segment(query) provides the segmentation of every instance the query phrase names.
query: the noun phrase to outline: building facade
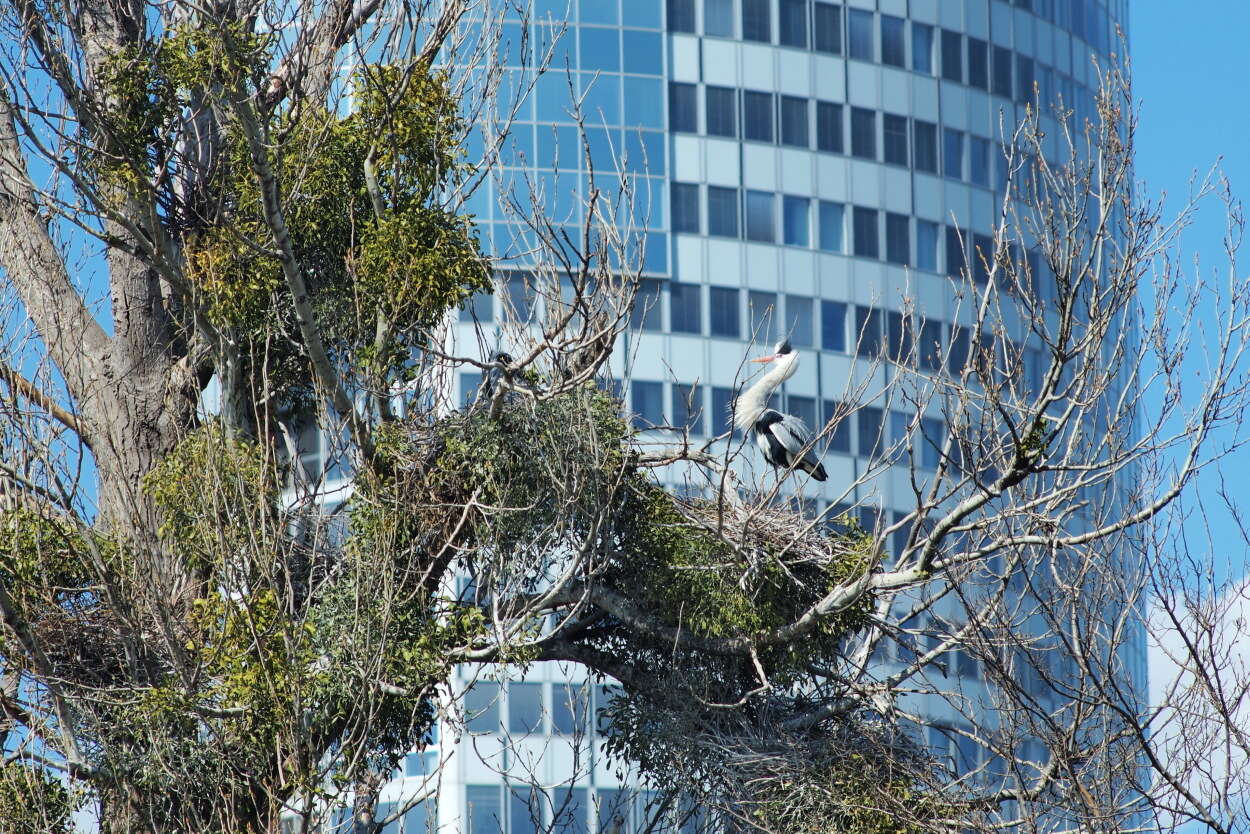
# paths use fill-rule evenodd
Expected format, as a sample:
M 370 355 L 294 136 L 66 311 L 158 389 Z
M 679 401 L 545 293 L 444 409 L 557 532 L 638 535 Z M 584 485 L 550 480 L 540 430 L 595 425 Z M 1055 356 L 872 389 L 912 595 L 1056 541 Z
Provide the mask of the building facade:
M 526 174 L 541 186 L 549 215 L 575 225 L 592 182 L 607 191 L 617 164 L 636 177 L 637 216 L 646 240 L 643 294 L 626 349 L 632 365 L 614 364 L 627 407 L 639 425 L 686 425 L 697 439 L 724 433 L 743 358 L 784 336 L 803 354 L 803 365 L 780 393 L 780 407 L 817 426 L 837 411 L 858 366 L 904 332 L 903 314 L 910 306 L 924 317 L 919 340 L 955 346 L 968 313 L 950 276 L 985 267 L 972 253 L 989 242 L 1006 184 L 1000 138 L 1031 102 L 1063 100 L 1080 120 L 1094 117 L 1094 59 L 1105 62 L 1128 23 L 1125 0 L 580 0 L 532 0 L 530 38 L 523 38 L 520 18 L 505 24 L 501 45 L 508 83 L 518 86 L 562 25 L 551 67 L 521 104 L 504 151 L 504 177 L 485 183 L 468 202 L 501 269 L 499 294 L 512 293 L 508 313 L 497 297 L 479 296 L 453 328 L 458 345 L 501 344 L 503 317 L 534 313 L 509 274 L 524 270 L 532 243 L 502 206 L 509 176 Z M 593 718 L 611 691 L 571 668 L 538 664 L 508 681 L 458 679 L 468 690 L 467 734 L 434 736 L 428 749 L 412 753 L 382 797 L 384 813 L 418 792 L 435 793 L 387 831 L 534 832 L 550 825 L 573 834 L 634 830 L 647 800 L 622 764 L 604 757 Z M 906 512 L 914 498 L 905 472 L 886 472 L 860 491 L 844 494 L 877 453 L 917 417 L 903 407 L 867 405 L 839 425 L 824 447 L 825 485 L 795 477 L 807 506 L 845 505 L 870 530 Z M 570 88 L 582 99 L 588 154 L 584 154 L 570 109 Z M 466 371 L 455 382 L 460 398 L 471 399 L 482 378 Z M 1143 645 L 1129 659 L 1130 673 L 1145 681 Z M 934 436 L 942 431 L 940 413 L 918 415 Z M 937 451 L 918 451 L 919 467 L 937 468 Z M 976 663 L 959 663 L 951 674 L 977 677 Z M 472 159 L 486 152 L 479 138 L 467 149 Z M 977 756 L 951 740 L 951 756 Z M 901 662 L 886 651 L 880 663 Z

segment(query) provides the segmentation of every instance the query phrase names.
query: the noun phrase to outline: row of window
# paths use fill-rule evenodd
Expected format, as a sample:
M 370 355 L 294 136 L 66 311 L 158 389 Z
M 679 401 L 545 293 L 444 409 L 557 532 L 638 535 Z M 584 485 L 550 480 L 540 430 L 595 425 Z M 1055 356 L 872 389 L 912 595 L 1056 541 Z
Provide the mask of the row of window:
M 1000 145 L 991 139 L 923 120 L 842 104 L 763 92 L 706 85 L 704 89 L 704 123 L 706 135 L 773 143 L 837 154 L 848 153 L 855 158 L 901 166 L 986 187 L 1006 188 L 1007 159 Z M 670 126 L 677 132 L 698 133 L 698 85 L 671 81 L 669 85 Z M 847 114 L 849 118 L 849 143 L 845 141 Z
M 841 5 L 821 0 L 778 0 L 775 28 L 771 0 L 740 0 L 740 27 L 735 31 L 734 0 L 703 0 L 703 32 L 706 36 L 732 38 L 737 34 L 745 41 L 772 43 L 904 68 L 927 74 L 935 74 L 935 43 L 942 41 L 943 76 L 963 83 L 962 73 L 956 75 L 947 36 L 960 34 L 911 20 L 909 45 L 907 21 L 902 17 L 855 8 L 843 10 Z M 697 34 L 696 4 L 693 0 L 668 0 L 668 31 Z M 1007 68 L 994 90 L 997 94 L 1012 97 L 1011 70 Z M 1105 12 L 1100 15 L 1096 41 L 1106 51 L 1108 23 Z M 1032 101 L 1032 86 L 1021 84 L 1018 88 L 1020 101 Z M 969 37 L 980 44 L 969 46 L 969 54 L 979 51 L 988 55 L 987 42 Z M 1086 36 L 1085 26 L 1061 27 L 1081 37 Z M 1059 0 L 1064 3 L 1078 0 Z
M 509 682 L 505 684 L 487 681 L 477 681 L 465 693 L 466 729 L 472 734 L 484 735 L 506 732 L 511 735 L 583 735 L 589 731 L 586 721 L 593 698 L 596 733 L 606 730 L 606 709 L 618 690 L 614 686 L 555 683 Z
M 707 830 L 702 815 L 682 802 L 671 808 L 660 808 L 655 792 L 624 789 L 589 788 L 561 786 L 546 790 L 528 784 L 466 785 L 465 821 L 462 830 L 467 834 L 611 834 L 631 834 L 648 831 L 662 831 L 674 834 L 698 834 Z

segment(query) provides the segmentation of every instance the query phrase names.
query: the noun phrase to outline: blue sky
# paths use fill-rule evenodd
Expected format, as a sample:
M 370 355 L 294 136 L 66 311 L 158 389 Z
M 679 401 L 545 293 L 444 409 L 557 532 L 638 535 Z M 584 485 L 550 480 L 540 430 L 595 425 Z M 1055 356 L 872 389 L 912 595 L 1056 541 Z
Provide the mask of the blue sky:
M 1167 205 L 1175 212 L 1188 192 L 1190 178 L 1218 162 L 1231 181 L 1233 196 L 1250 200 L 1250 81 L 1244 65 L 1245 42 L 1250 33 L 1250 4 L 1238 0 L 1196 0 L 1185 4 L 1161 0 L 1134 0 L 1131 6 L 1130 43 L 1135 88 L 1141 119 L 1137 142 L 1137 176 L 1150 195 L 1168 194 Z M 1199 254 L 1206 275 L 1224 267 L 1222 239 L 1225 230 L 1222 205 L 1211 199 L 1182 238 L 1183 261 L 1192 272 L 1193 255 Z M 1216 571 L 1226 568 L 1235 576 L 1247 572 L 1247 550 L 1227 512 L 1215 512 L 1210 537 L 1226 548 L 1217 557 Z M 1250 449 L 1226 461 L 1221 469 L 1231 486 L 1240 487 L 1241 473 L 1250 472 Z M 1198 484 L 1204 498 L 1213 499 L 1219 483 L 1213 473 Z M 1194 543 L 1207 541 L 1206 531 L 1192 530 Z M 1243 257 L 1242 276 L 1250 269 L 1250 250 Z

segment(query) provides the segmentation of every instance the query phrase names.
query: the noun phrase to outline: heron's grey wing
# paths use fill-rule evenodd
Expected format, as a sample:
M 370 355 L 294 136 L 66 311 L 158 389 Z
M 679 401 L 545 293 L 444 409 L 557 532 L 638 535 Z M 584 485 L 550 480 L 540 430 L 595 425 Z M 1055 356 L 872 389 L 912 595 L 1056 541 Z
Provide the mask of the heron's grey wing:
M 798 458 L 811 441 L 812 433 L 803 420 L 793 415 L 784 415 L 782 419 L 770 427 L 776 437 L 792 458 Z M 813 464 L 819 462 L 811 449 L 807 449 L 806 453 L 801 456 Z

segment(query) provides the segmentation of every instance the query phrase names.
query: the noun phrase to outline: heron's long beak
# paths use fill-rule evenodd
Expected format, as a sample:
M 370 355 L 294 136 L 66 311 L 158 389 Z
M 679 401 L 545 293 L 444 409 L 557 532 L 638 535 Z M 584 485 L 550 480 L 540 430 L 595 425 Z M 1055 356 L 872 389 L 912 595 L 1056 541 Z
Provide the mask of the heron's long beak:
M 777 355 L 772 355 L 770 356 L 762 357 L 749 360 L 749 361 L 757 363 L 765 363 L 772 362 L 780 357 Z

